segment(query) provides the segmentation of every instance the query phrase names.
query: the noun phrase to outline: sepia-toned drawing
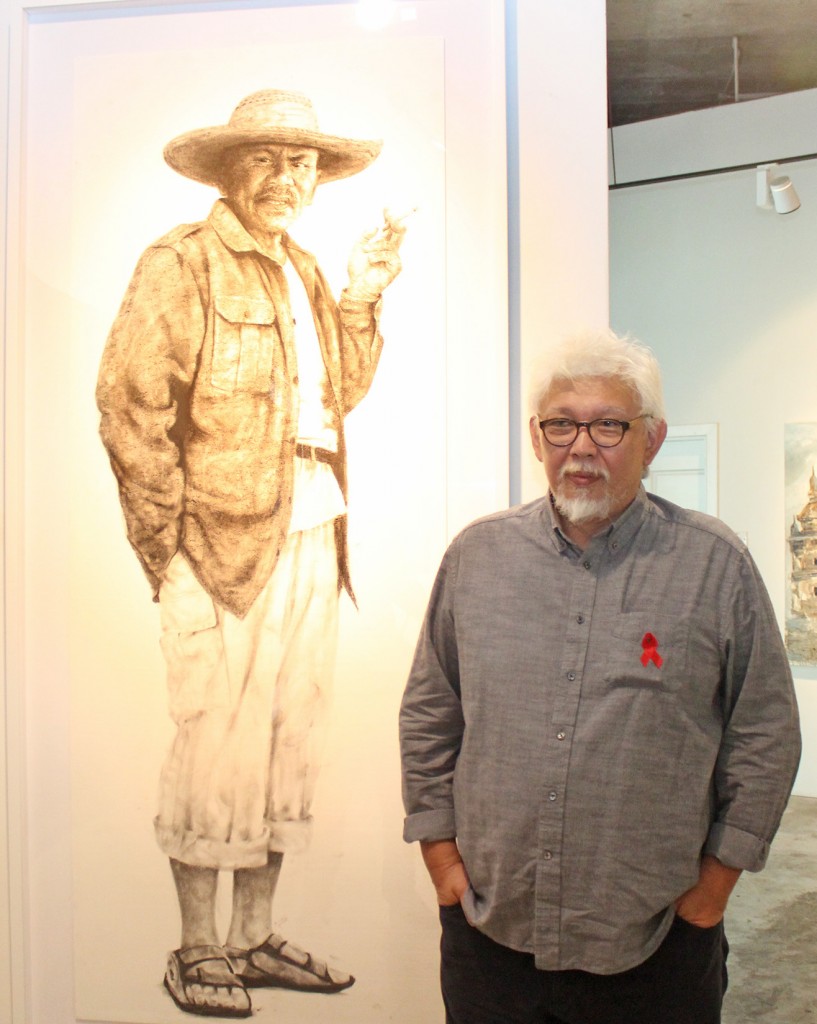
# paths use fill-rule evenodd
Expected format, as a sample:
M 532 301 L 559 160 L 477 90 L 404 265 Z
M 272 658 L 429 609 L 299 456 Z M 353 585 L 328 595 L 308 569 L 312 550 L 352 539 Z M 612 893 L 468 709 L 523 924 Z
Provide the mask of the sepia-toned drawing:
M 298 247 L 287 233 L 319 186 L 363 171 L 379 154 L 381 143 L 334 136 L 321 132 L 310 100 L 300 93 L 266 89 L 242 99 L 226 125 L 186 132 L 165 146 L 165 161 L 182 175 L 218 188 L 221 193 L 206 221 L 176 227 L 146 250 L 139 261 L 103 353 L 97 388 L 101 435 L 117 481 L 128 537 L 158 600 L 170 706 L 177 731 L 161 773 L 155 831 L 160 850 L 169 857 L 181 915 L 181 941 L 168 956 L 164 985 L 180 1010 L 209 1016 L 246 1017 L 252 1012 L 250 989 L 263 986 L 333 994 L 352 986 L 354 978 L 274 932 L 272 906 L 285 853 L 303 848 L 307 840 L 335 654 L 339 593 L 351 590 L 346 545 L 346 458 L 343 419 L 368 392 L 383 344 L 377 324 L 382 293 L 399 272 L 404 220 L 385 211 L 383 225 L 364 235 L 351 251 L 347 286 L 336 303 L 313 255 Z M 232 915 L 226 936 L 217 933 L 215 906 L 219 871 L 233 873 Z
M 788 577 L 790 586 L 787 600 L 785 637 L 788 654 L 791 661 L 802 664 L 817 664 L 817 472 L 817 425 L 803 423 L 785 424 L 786 486 L 786 512 L 789 525 L 787 538 L 790 558 Z

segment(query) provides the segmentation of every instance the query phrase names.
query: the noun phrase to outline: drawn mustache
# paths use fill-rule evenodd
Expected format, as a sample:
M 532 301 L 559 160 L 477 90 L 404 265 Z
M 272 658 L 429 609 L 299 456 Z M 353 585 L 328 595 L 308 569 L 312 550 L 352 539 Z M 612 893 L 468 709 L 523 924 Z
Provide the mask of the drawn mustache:
M 289 205 L 295 205 L 298 200 L 298 196 L 294 189 L 286 187 L 281 188 L 269 188 L 262 191 L 258 196 L 259 201 L 270 200 L 274 202 L 285 203 Z

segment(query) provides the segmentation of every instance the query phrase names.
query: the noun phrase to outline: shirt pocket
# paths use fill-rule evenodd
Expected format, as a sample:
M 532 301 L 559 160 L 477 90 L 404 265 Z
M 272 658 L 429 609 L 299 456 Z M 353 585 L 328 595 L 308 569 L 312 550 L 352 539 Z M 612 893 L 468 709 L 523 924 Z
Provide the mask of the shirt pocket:
M 677 691 L 684 683 L 688 673 L 689 623 L 644 611 L 624 613 L 612 624 L 609 654 L 604 679 L 607 689 L 629 688 L 667 692 Z
M 271 389 L 274 353 L 278 338 L 274 305 L 265 300 L 236 296 L 216 296 L 215 303 L 213 350 L 210 380 L 216 390 L 230 393 L 238 391 L 267 392 Z

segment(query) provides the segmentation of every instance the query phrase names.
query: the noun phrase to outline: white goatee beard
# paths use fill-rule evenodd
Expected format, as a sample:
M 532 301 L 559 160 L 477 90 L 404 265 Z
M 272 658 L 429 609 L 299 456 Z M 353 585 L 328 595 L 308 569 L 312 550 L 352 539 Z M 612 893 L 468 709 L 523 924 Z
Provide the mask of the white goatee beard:
M 608 519 L 611 515 L 614 503 L 613 497 L 610 495 L 594 498 L 586 496 L 569 497 L 554 492 L 554 504 L 559 513 L 569 522 L 575 525 L 579 525 L 584 522 Z
M 614 505 L 614 498 L 608 489 L 602 496 L 594 497 L 583 495 L 569 497 L 561 493 L 561 488 L 554 489 L 554 504 L 558 511 L 568 522 L 578 525 L 584 522 L 610 518 Z M 562 485 L 571 472 L 576 473 L 588 470 L 579 462 L 571 460 L 560 469 L 558 481 Z M 609 485 L 610 475 L 605 467 L 598 467 L 595 471 L 600 479 Z

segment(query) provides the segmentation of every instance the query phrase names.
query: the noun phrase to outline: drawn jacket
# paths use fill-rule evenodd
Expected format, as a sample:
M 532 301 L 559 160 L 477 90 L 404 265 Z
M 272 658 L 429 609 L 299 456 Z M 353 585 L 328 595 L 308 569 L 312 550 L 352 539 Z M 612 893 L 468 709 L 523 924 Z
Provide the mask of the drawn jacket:
M 289 528 L 298 413 L 297 364 L 286 280 L 281 266 L 262 252 L 223 200 L 217 201 L 206 221 L 178 227 L 148 248 L 139 261 L 104 349 L 97 388 L 101 436 L 116 476 L 129 539 L 157 596 L 164 571 L 177 550 L 181 550 L 213 600 L 242 617 L 270 577 Z M 356 301 L 343 294 L 337 304 L 313 256 L 285 238 L 286 251 L 307 290 L 330 386 L 325 401 L 335 421 L 339 447 L 332 466 L 345 497 L 346 470 L 343 419 L 369 390 L 383 343 L 377 326 L 378 304 Z M 339 584 L 349 588 L 344 515 L 337 521 Z

